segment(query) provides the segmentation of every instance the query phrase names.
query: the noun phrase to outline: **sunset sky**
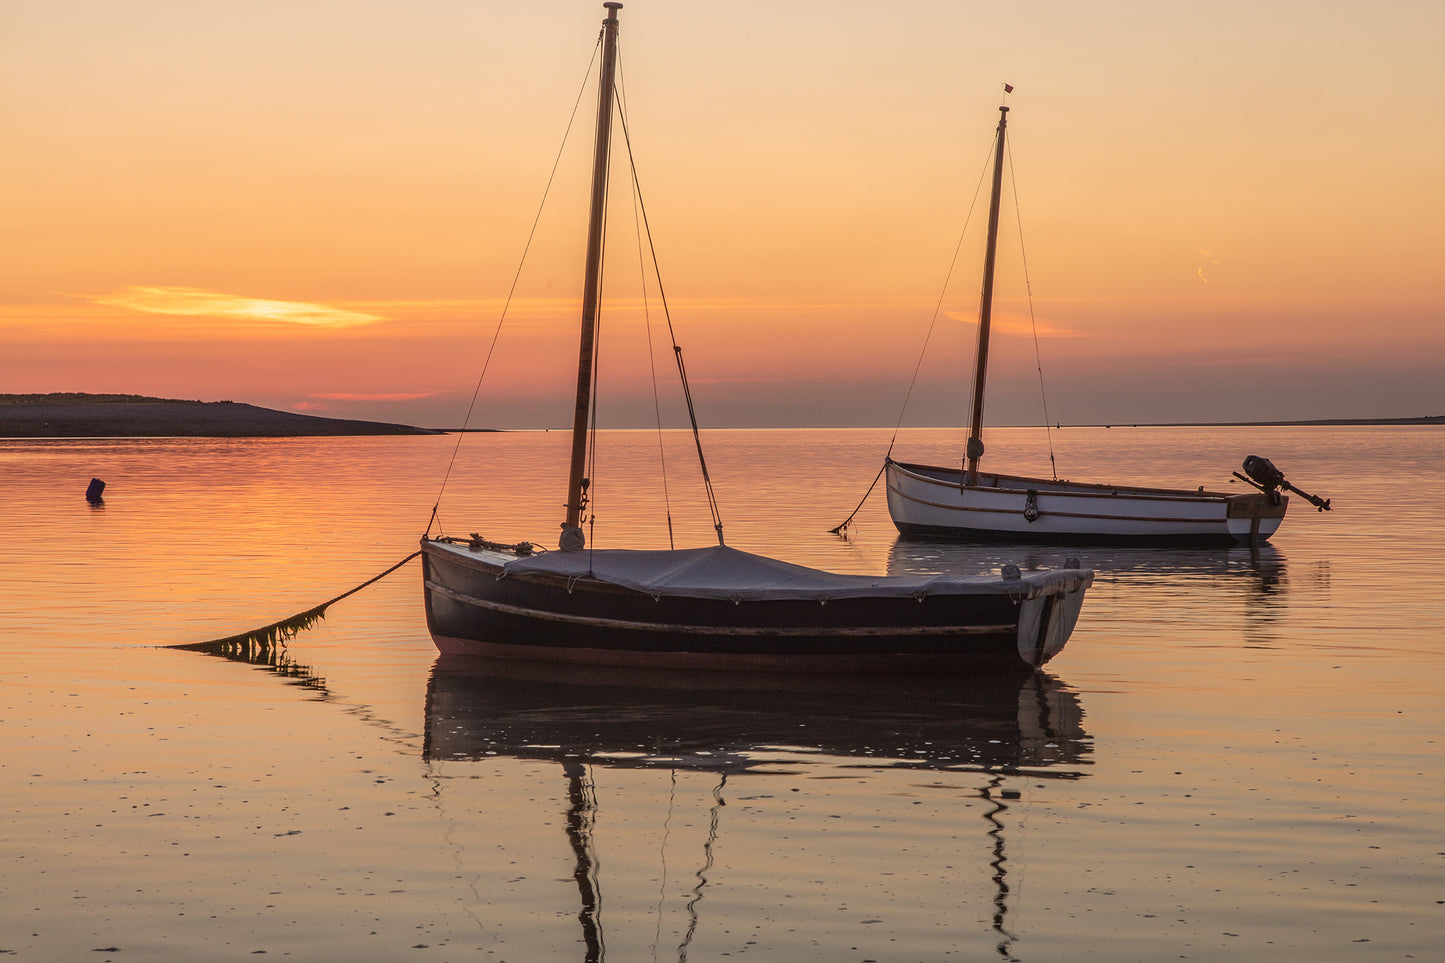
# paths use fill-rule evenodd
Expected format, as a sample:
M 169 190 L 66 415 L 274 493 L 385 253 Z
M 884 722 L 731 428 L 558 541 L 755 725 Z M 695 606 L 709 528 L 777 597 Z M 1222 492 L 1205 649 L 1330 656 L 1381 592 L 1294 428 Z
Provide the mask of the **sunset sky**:
M 1006 81 L 1014 200 L 1006 199 L 987 420 L 996 425 L 1041 424 L 1040 362 L 1050 422 L 1077 424 L 1445 415 L 1445 73 L 1438 56 L 1445 4 L 1069 2 L 630 0 L 621 12 L 621 63 L 632 144 L 671 310 L 704 426 L 895 424 L 991 146 Z M 0 392 L 117 392 L 250 403 L 287 410 L 433 426 L 461 424 L 592 55 L 603 10 L 598 0 L 248 0 L 5 0 L 0 15 Z M 595 86 L 587 87 L 472 419 L 474 426 L 529 427 L 569 423 Z M 601 392 L 603 425 L 647 425 L 653 420 L 645 343 L 637 239 L 627 178 L 615 165 Z M 954 270 L 904 424 L 963 424 L 977 310 L 983 200 Z M 673 397 L 670 348 L 656 362 Z M 666 325 L 649 288 L 653 334 Z M 1020 222 L 1032 307 L 1020 272 Z

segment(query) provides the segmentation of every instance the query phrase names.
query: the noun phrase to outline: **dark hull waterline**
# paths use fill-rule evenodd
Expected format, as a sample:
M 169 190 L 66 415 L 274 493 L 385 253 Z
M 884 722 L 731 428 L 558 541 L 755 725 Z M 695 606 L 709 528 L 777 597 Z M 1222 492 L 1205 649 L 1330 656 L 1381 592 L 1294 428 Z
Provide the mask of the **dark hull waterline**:
M 997 584 L 997 589 L 964 594 L 900 595 L 829 598 L 705 598 L 650 594 L 588 577 L 564 577 L 548 573 L 509 574 L 503 554 L 473 551 L 443 542 L 423 542 L 426 609 L 430 631 L 441 652 L 530 660 L 618 666 L 762 671 L 901 672 L 1043 664 L 1060 650 L 1071 632 L 1092 573 L 1079 571 Z

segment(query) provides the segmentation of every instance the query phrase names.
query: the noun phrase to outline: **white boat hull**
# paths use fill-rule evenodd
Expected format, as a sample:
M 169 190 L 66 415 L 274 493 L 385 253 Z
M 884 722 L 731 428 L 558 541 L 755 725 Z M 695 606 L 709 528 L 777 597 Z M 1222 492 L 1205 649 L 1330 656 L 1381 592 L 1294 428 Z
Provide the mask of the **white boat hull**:
M 972 485 L 962 484 L 963 470 L 890 462 L 886 464 L 887 496 L 890 514 L 901 534 L 937 537 L 974 537 L 1057 542 L 1218 543 L 1259 544 L 1273 535 L 1283 520 L 1289 499 L 1278 492 L 1229 493 L 1090 484 L 980 472 Z

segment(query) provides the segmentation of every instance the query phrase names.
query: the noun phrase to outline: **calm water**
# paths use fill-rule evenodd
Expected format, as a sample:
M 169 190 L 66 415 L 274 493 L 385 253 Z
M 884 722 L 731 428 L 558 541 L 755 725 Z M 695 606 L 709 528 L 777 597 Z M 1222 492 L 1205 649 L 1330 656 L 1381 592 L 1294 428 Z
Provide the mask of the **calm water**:
M 162 647 L 226 635 L 312 607 L 405 558 L 427 524 L 455 438 L 0 442 L 0 794 L 1 954 L 27 960 L 514 960 L 1373 960 L 1436 959 L 1445 937 L 1445 833 L 1437 816 L 1445 714 L 1445 611 L 1437 562 L 1444 542 L 1445 431 L 1412 428 L 1114 429 L 1054 431 L 1060 475 L 1221 488 L 1246 453 L 1267 455 L 1298 485 L 1334 499 L 1335 511 L 1319 515 L 1298 499 L 1273 545 L 1263 550 L 1071 550 L 1100 573 L 1069 648 L 1037 679 L 984 684 L 955 680 L 719 688 L 724 679 L 549 678 L 439 661 L 423 625 L 416 562 L 337 606 L 271 667 Z M 1065 553 L 1049 548 L 899 542 L 876 491 L 846 541 L 826 533 L 852 510 L 879 466 L 887 431 L 714 432 L 706 438 L 730 544 L 845 572 L 987 570 L 1006 562 L 1051 566 Z M 446 532 L 552 543 L 557 529 L 565 438 L 555 432 L 467 437 L 437 518 Z M 709 542 L 681 435 L 668 435 L 670 495 L 638 466 L 656 461 L 656 435 L 616 432 L 603 438 L 598 476 L 646 475 L 636 494 L 602 480 L 596 487 L 597 543 L 666 546 L 668 502 L 679 546 Z M 994 431 L 988 457 L 996 467 L 1049 472 L 1043 432 Z M 954 432 L 906 433 L 898 456 L 954 460 Z M 103 508 L 82 500 L 92 475 L 109 483 Z

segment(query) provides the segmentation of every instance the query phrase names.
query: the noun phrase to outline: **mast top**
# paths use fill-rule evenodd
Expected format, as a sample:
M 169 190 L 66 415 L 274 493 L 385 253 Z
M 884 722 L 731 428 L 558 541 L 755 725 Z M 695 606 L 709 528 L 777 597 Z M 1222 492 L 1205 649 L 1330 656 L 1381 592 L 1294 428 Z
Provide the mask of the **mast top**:
M 615 15 L 615 11 L 623 7 L 623 3 L 619 2 L 616 0 L 608 0 L 608 2 L 604 2 L 603 6 L 610 11 L 609 16 L 610 17 Z

